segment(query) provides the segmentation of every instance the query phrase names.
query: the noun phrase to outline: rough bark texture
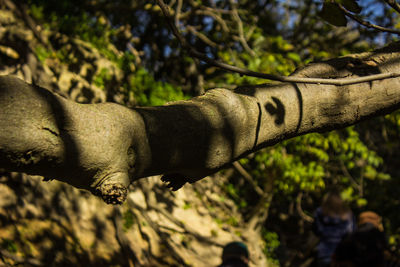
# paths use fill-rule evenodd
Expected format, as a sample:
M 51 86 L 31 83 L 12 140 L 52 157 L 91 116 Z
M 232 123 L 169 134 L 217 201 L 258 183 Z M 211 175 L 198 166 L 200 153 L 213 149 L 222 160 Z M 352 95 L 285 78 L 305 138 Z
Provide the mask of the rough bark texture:
M 87 189 L 102 196 L 107 203 L 120 203 L 125 199 L 128 183 L 143 177 L 165 173 L 163 180 L 174 189 L 178 189 L 186 182 L 194 182 L 217 171 L 233 161 L 256 150 L 288 138 L 314 131 L 325 131 L 346 126 L 375 115 L 398 109 L 400 97 L 398 90 L 400 79 L 396 78 L 344 86 L 297 84 L 280 84 L 242 87 L 232 91 L 224 89 L 214 89 L 201 96 L 190 100 L 171 103 L 164 106 L 129 109 L 116 104 L 78 104 L 37 86 L 28 84 L 11 76 L 2 76 L 0 83 L 0 167 L 10 171 L 24 172 L 61 180 L 79 188 Z M 384 49 L 371 53 L 346 57 L 309 65 L 294 74 L 304 77 L 351 77 L 386 72 L 395 72 L 399 70 L 399 44 L 396 43 Z
M 122 206 L 105 205 L 101 199 L 87 192 L 57 181 L 41 182 L 42 177 L 0 171 L 0 265 L 48 266 L 216 266 L 221 263 L 222 246 L 233 240 L 247 243 L 251 253 L 250 266 L 268 266 L 264 250 L 264 242 L 260 233 L 248 228 L 245 221 L 234 202 L 229 199 L 224 188 L 234 174 L 233 170 L 215 174 L 192 185 L 188 185 L 176 192 L 168 191 L 157 176 L 137 181 L 130 186 L 127 199 Z M 88 115 L 78 116 L 79 103 L 101 103 L 107 100 L 123 104 L 135 103 L 132 98 L 126 98 L 118 86 L 125 77 L 116 64 L 108 59 L 89 43 L 54 32 L 42 31 L 38 32 L 47 45 L 50 38 L 57 47 L 63 46 L 74 59 L 80 59 L 76 69 L 54 57 L 39 60 L 36 49 L 38 42 L 31 30 L 41 28 L 35 24 L 28 27 L 21 17 L 20 8 L 16 6 L 6 8 L 0 4 L 0 75 L 14 75 L 27 82 L 36 84 L 67 97 L 71 102 L 39 89 L 44 95 L 58 100 L 52 104 L 40 102 L 43 97 L 26 99 L 26 106 L 15 104 L 27 111 L 23 118 L 32 117 L 29 113 L 43 114 L 57 106 L 61 110 L 41 122 L 45 125 L 53 125 L 52 116 L 62 116 L 66 110 L 75 114 L 83 123 Z M 77 183 L 95 183 L 94 176 L 84 176 L 91 172 L 80 166 L 75 170 L 73 161 L 67 162 L 55 161 L 53 172 L 45 167 L 47 173 L 56 173 L 47 177 L 64 177 L 66 172 L 79 174 L 80 178 L 73 177 Z M 94 143 L 84 139 L 84 133 L 78 134 L 71 132 L 72 126 L 54 133 L 64 134 L 63 140 L 45 129 L 39 129 L 37 124 L 32 131 L 61 144 L 68 143 L 68 135 L 74 135 L 74 139 Z M 20 163 L 2 154 L 10 164 L 4 167 L 27 171 L 42 170 L 39 165 L 26 165 L 17 151 L 27 151 L 28 145 L 23 141 L 20 149 L 7 154 L 22 159 Z M 92 80 L 104 68 L 108 69 L 114 83 L 101 88 Z M 42 155 L 65 154 L 64 146 L 55 151 L 42 146 L 42 150 L 35 148 Z M 99 158 L 107 156 L 98 154 L 94 150 L 101 151 L 111 140 L 99 146 L 88 149 Z M 17 140 L 24 131 L 15 125 L 12 139 Z M 97 122 L 84 126 L 90 129 L 109 116 L 102 112 Z M 34 124 L 27 119 L 19 121 L 20 126 L 24 121 L 27 129 Z M 120 123 L 122 119 L 113 117 L 111 124 L 104 124 L 109 130 L 116 119 Z M 32 111 L 33 103 L 42 103 L 39 109 Z M 0 112 L 9 112 L 6 119 L 11 118 L 11 110 L 4 110 L 1 105 Z M 112 164 L 102 169 L 115 169 L 116 165 Z M 128 164 L 133 150 L 128 148 Z M 29 140 L 36 140 L 34 136 L 26 135 Z M 7 142 L 1 142 L 6 147 L 10 147 Z M 0 136 L 6 129 L 0 128 Z M 118 157 L 125 158 L 122 153 L 113 159 Z M 35 88 L 33 96 L 39 92 Z M 19 94 L 14 91 L 7 94 Z M 30 159 L 32 152 L 26 155 Z

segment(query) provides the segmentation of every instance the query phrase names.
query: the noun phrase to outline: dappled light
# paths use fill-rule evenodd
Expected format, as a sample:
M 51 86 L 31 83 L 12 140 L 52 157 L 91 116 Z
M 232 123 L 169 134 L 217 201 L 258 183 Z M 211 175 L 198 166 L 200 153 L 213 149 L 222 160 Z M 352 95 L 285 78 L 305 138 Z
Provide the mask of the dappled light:
M 0 266 L 222 266 L 290 266 L 313 267 L 346 264 L 365 267 L 365 260 L 395 267 L 400 261 L 399 171 L 400 97 L 400 45 L 398 41 L 400 4 L 388 0 L 276 1 L 158 0 L 154 1 L 98 0 L 0 0 Z M 372 247 L 375 253 L 365 253 Z

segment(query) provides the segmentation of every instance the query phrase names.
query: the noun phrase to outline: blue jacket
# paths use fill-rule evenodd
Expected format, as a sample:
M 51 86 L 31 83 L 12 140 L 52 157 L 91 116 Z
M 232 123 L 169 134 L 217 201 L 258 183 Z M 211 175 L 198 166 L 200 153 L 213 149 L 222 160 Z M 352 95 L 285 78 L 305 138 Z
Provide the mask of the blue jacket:
M 323 215 L 321 208 L 319 207 L 316 211 L 314 215 L 313 232 L 320 238 L 320 242 L 317 246 L 317 255 L 319 259 L 326 259 L 328 262 L 335 251 L 337 246 L 340 242 L 343 236 L 354 231 L 355 229 L 355 219 L 353 215 L 348 219 L 346 221 L 339 217 L 332 217 Z

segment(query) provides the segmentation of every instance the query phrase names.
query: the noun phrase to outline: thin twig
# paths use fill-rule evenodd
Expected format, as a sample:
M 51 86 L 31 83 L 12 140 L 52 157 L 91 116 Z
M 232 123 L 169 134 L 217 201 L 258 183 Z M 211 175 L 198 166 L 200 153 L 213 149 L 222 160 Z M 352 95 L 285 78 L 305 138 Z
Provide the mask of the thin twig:
M 229 28 L 226 23 L 222 17 L 215 13 L 210 11 L 211 10 L 205 9 L 207 10 L 196 10 L 195 14 L 200 15 L 209 16 L 213 18 L 219 23 L 222 28 L 223 31 L 225 32 L 229 32 Z
M 256 192 L 261 196 L 265 193 L 264 192 L 255 182 L 252 177 L 242 166 L 238 161 L 236 161 L 233 163 L 232 164 L 237 171 L 245 178 L 245 180 L 251 184 Z
M 396 2 L 398 1 L 392 0 L 383 0 L 392 7 L 396 12 L 400 13 L 400 5 Z
M 187 27 L 186 25 L 186 29 L 194 35 L 198 37 L 201 40 L 208 45 L 212 47 L 220 47 L 219 45 L 211 40 L 205 35 L 203 33 L 199 32 L 192 26 L 188 25 Z
M 283 82 L 297 83 L 320 84 L 338 85 L 340 86 L 353 84 L 398 77 L 400 76 L 400 73 L 393 72 L 391 73 L 384 73 L 354 78 L 327 79 L 319 78 L 306 78 L 286 76 L 281 76 L 257 72 L 242 68 L 230 65 L 213 59 L 204 54 L 201 53 L 188 44 L 188 43 L 183 37 L 175 26 L 173 20 L 170 15 L 168 8 L 162 0 L 156 0 L 166 18 L 167 22 L 173 33 L 178 40 L 182 47 L 187 50 L 190 56 L 197 58 L 209 64 L 231 72 L 237 73 L 241 75 L 249 76 L 254 77 L 276 81 Z
M 230 2 L 232 9 L 233 13 L 232 14 L 234 20 L 236 21 L 238 29 L 239 38 L 240 42 L 245 50 L 252 56 L 254 57 L 256 56 L 255 52 L 251 49 L 247 43 L 244 33 L 242 20 L 241 19 L 237 10 L 235 2 L 232 0 L 230 0 Z
M 180 15 L 182 7 L 182 0 L 178 0 L 177 7 L 175 13 L 175 26 L 178 27 L 179 27 L 179 23 Z
M 361 191 L 361 185 L 359 185 L 350 173 L 344 163 L 343 160 L 338 160 L 340 161 L 340 165 L 343 172 L 349 179 L 353 186 L 356 187 L 359 192 Z
M 367 21 L 366 21 L 355 15 L 350 12 L 341 5 L 339 4 L 340 9 L 344 12 L 346 16 L 352 19 L 362 25 L 368 28 L 372 28 L 383 32 L 386 32 L 395 34 L 400 35 L 400 31 L 394 29 L 388 28 L 373 24 Z
M 306 221 L 310 223 L 313 223 L 314 219 L 310 216 L 304 213 L 304 212 L 301 205 L 302 202 L 303 192 L 300 192 L 297 196 L 296 203 L 296 207 L 297 211 L 302 218 Z

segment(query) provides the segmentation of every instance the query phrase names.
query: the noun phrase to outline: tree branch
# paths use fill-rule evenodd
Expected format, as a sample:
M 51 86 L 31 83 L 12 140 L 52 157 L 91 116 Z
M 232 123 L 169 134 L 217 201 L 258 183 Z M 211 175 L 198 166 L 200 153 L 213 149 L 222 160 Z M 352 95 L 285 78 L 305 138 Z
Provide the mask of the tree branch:
M 383 0 L 388 4 L 398 13 L 400 13 L 400 5 L 398 4 L 396 0 Z
M 241 68 L 217 61 L 198 51 L 190 45 L 180 33 L 176 27 L 172 18 L 169 12 L 168 8 L 162 0 L 156 0 L 161 9 L 165 17 L 170 28 L 177 39 L 184 49 L 188 52 L 190 56 L 197 58 L 209 64 L 231 72 L 237 73 L 241 75 L 249 76 L 276 81 L 283 82 L 297 83 L 320 84 L 341 85 L 339 86 L 354 84 L 379 80 L 398 77 L 400 76 L 400 72 L 383 73 L 354 78 L 336 79 L 309 78 L 281 76 L 257 72 L 246 69 Z
M 163 106 L 130 109 L 113 103 L 93 104 L 79 104 L 54 94 L 47 90 L 34 85 L 30 85 L 12 76 L 0 76 L 0 169 L 38 175 L 57 179 L 99 195 L 108 203 L 120 203 L 124 201 L 129 183 L 144 177 L 163 174 L 163 180 L 176 191 L 187 182 L 192 183 L 223 168 L 227 167 L 233 162 L 261 148 L 272 145 L 289 138 L 311 132 L 322 132 L 347 126 L 379 114 L 389 113 L 400 106 L 399 78 L 342 86 L 307 84 L 275 84 L 239 87 L 234 90 L 220 89 L 209 90 L 203 95 L 190 100 L 173 102 Z M 345 77 L 367 73 L 394 72 L 400 70 L 400 42 L 372 53 L 364 53 L 312 64 L 295 72 L 293 77 Z
M 258 195 L 261 196 L 265 193 L 264 192 L 257 184 L 253 179 L 251 175 L 246 171 L 238 161 L 237 161 L 232 164 L 237 171 L 245 178 L 245 180 L 251 184 Z
M 304 213 L 303 209 L 302 208 L 302 204 L 301 206 L 303 196 L 303 192 L 299 192 L 299 193 L 296 198 L 296 209 L 298 213 L 301 217 L 304 220 L 310 223 L 311 223 L 315 220 L 312 217 Z
M 252 56 L 254 57 L 256 56 L 255 52 L 251 49 L 247 43 L 246 39 L 244 35 L 243 26 L 243 24 L 236 7 L 236 3 L 232 0 L 228 1 L 230 2 L 232 9 L 232 15 L 237 24 L 239 37 L 240 42 L 245 50 Z
M 388 28 L 373 24 L 367 21 L 365 21 L 359 17 L 353 14 L 346 9 L 341 5 L 339 4 L 340 9 L 345 13 L 345 15 L 358 23 L 368 28 L 370 28 L 375 29 L 379 31 L 386 32 L 394 34 L 400 35 L 400 31 Z

